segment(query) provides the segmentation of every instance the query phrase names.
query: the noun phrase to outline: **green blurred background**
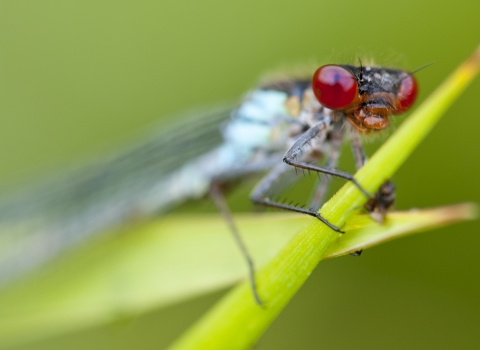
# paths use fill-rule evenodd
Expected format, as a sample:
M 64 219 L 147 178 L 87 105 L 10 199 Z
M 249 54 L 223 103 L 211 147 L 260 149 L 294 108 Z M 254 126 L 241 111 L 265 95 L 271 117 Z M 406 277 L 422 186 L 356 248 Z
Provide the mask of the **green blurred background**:
M 480 42 L 479 0 L 441 2 L 422 0 L 395 2 L 377 1 L 256 1 L 226 2 L 217 0 L 164 2 L 150 1 L 121 1 L 1 0 L 0 5 L 0 188 L 4 189 L 106 151 L 134 132 L 171 113 L 240 96 L 254 84 L 260 73 L 280 65 L 317 59 L 335 62 L 354 62 L 357 57 L 374 57 L 379 63 L 413 69 L 434 60 L 434 65 L 417 74 L 421 89 L 420 100 L 429 94 Z M 365 252 L 361 258 L 343 258 L 323 262 L 257 345 L 255 349 L 346 349 L 426 349 L 477 348 L 480 341 L 480 249 L 479 221 L 443 228 L 436 233 L 416 236 L 380 246 Z M 479 113 L 480 83 L 478 79 L 449 111 L 445 117 L 393 179 L 398 187 L 397 208 L 425 207 L 480 199 Z M 164 348 L 222 296 L 220 292 L 117 324 L 75 333 L 29 345 L 21 349 L 139 349 Z M 244 199 L 236 209 L 251 208 Z M 370 152 L 380 144 L 378 140 L 368 146 Z M 321 299 L 332 300 L 326 306 Z

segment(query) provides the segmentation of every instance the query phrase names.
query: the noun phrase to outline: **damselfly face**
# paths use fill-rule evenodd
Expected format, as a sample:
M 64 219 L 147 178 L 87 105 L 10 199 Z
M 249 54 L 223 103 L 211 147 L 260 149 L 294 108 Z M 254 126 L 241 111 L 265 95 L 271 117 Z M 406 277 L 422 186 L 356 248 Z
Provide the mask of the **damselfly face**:
M 321 67 L 314 73 L 312 81 L 312 88 L 315 95 L 322 105 L 333 110 L 343 111 L 349 122 L 361 133 L 365 133 L 386 128 L 389 124 L 389 119 L 391 115 L 402 113 L 409 109 L 416 99 L 418 90 L 415 78 L 407 71 L 374 67 L 358 67 L 347 65 L 326 65 Z

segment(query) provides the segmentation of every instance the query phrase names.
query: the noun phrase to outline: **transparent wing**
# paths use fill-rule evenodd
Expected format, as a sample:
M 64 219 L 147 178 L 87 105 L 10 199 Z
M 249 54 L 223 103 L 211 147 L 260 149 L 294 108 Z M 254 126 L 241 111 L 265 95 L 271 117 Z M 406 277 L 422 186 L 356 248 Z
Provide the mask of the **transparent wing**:
M 110 227 L 120 224 L 124 221 L 140 215 L 137 205 L 142 196 L 169 174 L 188 161 L 209 151 L 222 142 L 220 125 L 229 118 L 232 105 L 224 105 L 177 116 L 178 122 L 171 126 L 156 126 L 153 131 L 134 144 L 117 153 L 51 178 L 5 197 L 0 203 L 0 284 L 23 272 L 51 258 L 66 248 Z M 163 207 L 154 208 L 157 212 L 165 209 L 169 202 L 168 197 L 163 203 Z

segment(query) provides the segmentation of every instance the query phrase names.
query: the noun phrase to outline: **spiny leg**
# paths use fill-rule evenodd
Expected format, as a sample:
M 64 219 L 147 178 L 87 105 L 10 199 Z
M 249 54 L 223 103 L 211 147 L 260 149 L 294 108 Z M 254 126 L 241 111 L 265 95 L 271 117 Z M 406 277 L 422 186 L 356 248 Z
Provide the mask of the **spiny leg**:
M 321 133 L 325 133 L 327 128 L 328 120 L 326 119 L 312 127 L 303 134 L 285 154 L 283 160 L 285 163 L 295 167 L 313 171 L 335 176 L 342 178 L 352 182 L 364 195 L 370 198 L 371 196 L 356 180 L 351 174 L 335 169 L 331 169 L 315 165 L 299 160 L 298 159 L 302 151 L 314 138 L 318 137 Z
M 243 240 L 235 225 L 234 221 L 223 194 L 222 189 L 220 185 L 226 182 L 254 173 L 256 173 L 270 169 L 277 164 L 281 164 L 282 154 L 274 153 L 260 160 L 243 165 L 228 172 L 223 173 L 222 175 L 211 180 L 209 191 L 211 197 L 227 224 L 233 236 L 236 243 L 239 247 L 242 255 L 247 263 L 249 279 L 253 295 L 256 302 L 259 306 L 263 307 L 263 304 L 259 296 L 256 285 L 255 276 L 255 270 L 253 261 Z
M 358 133 L 352 133 L 350 136 L 351 140 L 352 152 L 354 156 L 355 160 L 355 163 L 357 171 L 364 165 L 367 159 L 361 142 Z M 357 257 L 361 255 L 363 251 L 362 249 L 353 252 L 349 255 Z
M 341 150 L 343 139 L 343 134 L 341 130 L 334 130 L 331 135 L 330 139 L 331 145 L 330 151 L 327 157 L 326 163 L 326 167 L 330 169 L 335 168 L 337 166 Z M 314 194 L 310 202 L 310 206 L 313 210 L 318 211 L 321 205 L 325 202 L 325 198 L 331 181 L 331 177 L 325 175 L 320 178 L 317 184 L 315 189 Z
M 306 209 L 292 205 L 274 201 L 268 197 L 268 192 L 275 182 L 278 179 L 289 170 L 291 169 L 286 163 L 280 163 L 275 167 L 257 184 L 250 197 L 253 202 L 260 205 L 302 213 L 312 216 L 318 219 L 335 231 L 343 234 L 344 232 L 324 218 L 315 210 L 311 209 Z
M 354 154 L 355 163 L 357 171 L 366 163 L 367 159 L 360 138 L 359 134 L 353 131 L 350 135 L 352 150 L 353 156 Z
M 395 186 L 391 181 L 387 180 L 369 201 L 364 206 L 374 220 L 382 224 L 388 211 L 395 201 Z M 359 135 L 355 133 L 351 135 L 352 149 L 355 159 L 357 170 L 361 168 L 365 164 L 367 160 Z M 363 250 L 359 250 L 349 254 L 353 256 L 360 256 Z
M 365 205 L 365 209 L 370 213 L 372 218 L 379 223 L 383 223 L 386 214 L 393 205 L 395 200 L 395 185 L 391 182 L 388 179 Z M 357 170 L 361 168 L 366 163 L 367 159 L 358 134 L 352 134 L 351 137 L 352 145 L 352 149 L 356 162 Z
M 246 246 L 237 229 L 232 216 L 222 192 L 220 188 L 219 183 L 215 182 L 210 185 L 210 194 L 215 204 L 223 217 L 227 223 L 229 229 L 233 236 L 235 241 L 239 247 L 242 254 L 247 264 L 250 284 L 254 298 L 256 302 L 259 306 L 263 307 L 263 304 L 260 298 L 258 293 L 257 288 L 255 277 L 255 270 L 253 260 L 250 255 Z

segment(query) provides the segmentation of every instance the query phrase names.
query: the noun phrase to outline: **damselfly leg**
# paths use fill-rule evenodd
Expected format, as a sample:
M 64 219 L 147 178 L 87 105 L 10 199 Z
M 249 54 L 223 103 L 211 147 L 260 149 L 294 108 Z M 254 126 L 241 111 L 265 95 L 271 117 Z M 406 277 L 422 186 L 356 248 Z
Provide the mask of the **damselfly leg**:
M 307 150 L 315 140 L 325 141 L 327 134 L 331 128 L 332 120 L 330 116 L 322 117 L 317 115 L 318 123 L 303 133 L 293 145 L 286 153 L 283 158 L 284 164 L 279 165 L 272 170 L 256 187 L 252 193 L 251 198 L 254 203 L 275 208 L 284 209 L 309 215 L 315 217 L 337 232 L 344 233 L 341 229 L 331 223 L 318 213 L 319 202 L 314 202 L 315 207 L 307 209 L 289 204 L 280 203 L 269 198 L 267 194 L 273 183 L 284 173 L 290 168 L 284 165 L 285 163 L 294 167 L 325 174 L 339 177 L 353 182 L 366 196 L 371 197 L 357 182 L 352 175 L 333 168 L 328 167 L 332 163 L 336 163 L 338 158 L 338 154 L 341 143 L 341 137 L 337 136 L 338 139 L 333 147 L 334 152 L 329 156 L 333 157 L 327 161 L 327 167 L 322 167 L 307 162 L 303 160 Z M 320 181 L 317 192 L 321 192 L 318 197 L 322 197 L 328 186 L 328 180 Z M 310 155 L 314 154 L 316 150 L 310 150 Z
M 369 212 L 371 217 L 380 224 L 384 222 L 385 217 L 389 209 L 394 205 L 395 199 L 395 185 L 390 181 L 388 179 L 363 207 Z M 358 134 L 352 134 L 351 137 L 352 145 L 352 149 L 355 159 L 356 166 L 358 170 L 366 163 L 367 159 Z
M 253 261 L 243 240 L 241 237 L 235 224 L 230 210 L 227 204 L 221 189 L 219 183 L 213 182 L 210 187 L 210 195 L 221 214 L 225 220 L 233 237 L 241 252 L 246 262 L 248 267 L 248 271 L 249 279 L 253 295 L 255 300 L 258 305 L 263 306 L 263 304 L 258 294 L 255 277 L 255 269 Z
M 325 133 L 327 124 L 326 121 L 322 121 L 305 132 L 286 153 L 283 159 L 284 162 L 295 167 L 326 174 L 342 178 L 352 182 L 364 195 L 370 198 L 371 196 L 356 180 L 351 174 L 339 170 L 322 167 L 302 161 L 298 159 L 302 151 L 314 138 L 318 137 L 320 133 Z
M 337 167 L 341 151 L 341 148 L 343 140 L 343 133 L 341 129 L 333 130 L 330 137 L 330 143 L 331 145 L 329 154 L 327 156 L 325 164 L 328 169 L 333 169 Z M 309 207 L 316 211 L 318 211 L 325 200 L 329 187 L 331 180 L 331 176 L 321 176 L 315 188 L 314 193 L 310 201 Z
M 282 163 L 278 165 L 267 174 L 255 188 L 250 198 L 256 204 L 274 208 L 282 209 L 296 212 L 315 217 L 335 231 L 340 233 L 344 233 L 341 229 L 334 225 L 324 218 L 314 209 L 307 209 L 297 206 L 274 201 L 268 197 L 268 193 L 273 184 L 284 174 L 291 169 L 286 163 Z
M 364 208 L 368 211 L 372 219 L 382 224 L 389 209 L 394 205 L 395 197 L 395 186 L 391 181 L 387 180 L 369 201 L 365 204 Z M 366 163 L 367 159 L 358 134 L 351 134 L 352 149 L 355 160 L 357 170 L 361 168 Z M 363 250 L 359 250 L 349 254 L 353 256 L 360 256 Z

